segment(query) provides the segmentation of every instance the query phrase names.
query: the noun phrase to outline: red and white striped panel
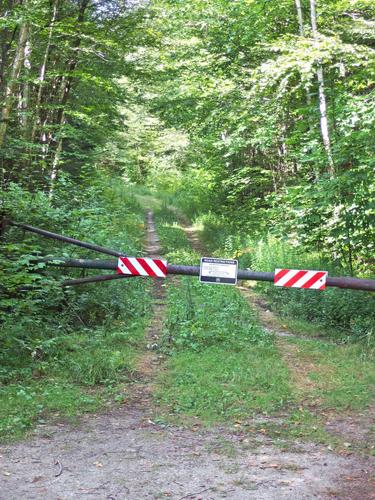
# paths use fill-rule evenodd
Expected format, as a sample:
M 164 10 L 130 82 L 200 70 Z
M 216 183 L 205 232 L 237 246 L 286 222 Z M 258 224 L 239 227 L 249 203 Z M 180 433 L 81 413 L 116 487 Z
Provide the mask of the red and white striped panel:
M 315 289 L 324 290 L 326 287 L 326 281 L 328 272 L 322 271 L 304 270 L 282 269 L 275 269 L 274 284 L 275 286 L 286 287 L 302 288 L 307 289 Z
M 140 276 L 149 276 L 154 277 L 165 278 L 167 273 L 167 263 L 165 260 L 149 258 L 121 257 L 118 260 L 118 264 L 117 273 L 122 274 Z

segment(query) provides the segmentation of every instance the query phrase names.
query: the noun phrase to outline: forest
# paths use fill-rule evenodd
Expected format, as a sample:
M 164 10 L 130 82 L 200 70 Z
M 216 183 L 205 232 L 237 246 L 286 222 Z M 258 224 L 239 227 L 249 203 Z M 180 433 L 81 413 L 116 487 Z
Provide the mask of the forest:
M 277 268 L 328 270 L 329 275 L 375 279 L 375 5 L 373 0 L 71 0 L 1 0 L 0 9 L 0 438 L 7 442 L 20 438 L 46 419 L 76 416 L 128 400 L 124 386 L 134 384 L 137 362 L 148 341 L 144 334 L 152 321 L 155 296 L 151 280 L 137 278 L 80 286 L 61 286 L 66 278 L 82 278 L 97 274 L 95 270 L 62 268 L 47 265 L 43 257 L 95 259 L 104 257 L 29 233 L 7 223 L 9 219 L 134 255 L 145 255 L 146 210 L 152 210 L 163 256 L 172 264 L 198 264 L 202 254 L 238 260 L 240 268 L 272 273 Z M 211 287 L 185 277 L 167 284 L 161 340 L 155 344 L 168 369 L 160 377 L 154 403 L 160 408 L 214 422 L 293 407 L 285 433 L 340 447 L 323 432 L 324 425 L 315 406 L 339 412 L 363 410 L 373 401 L 375 381 L 375 295 L 370 292 L 329 287 L 323 292 L 297 289 L 283 290 L 266 283 L 251 283 L 243 294 L 231 287 Z M 332 369 L 314 373 L 314 389 L 295 387 L 285 360 L 286 344 L 279 345 L 263 328 L 285 329 L 304 338 L 295 340 L 291 353 Z M 249 399 L 244 396 L 245 386 L 257 390 L 264 385 L 271 392 Z M 373 456 L 375 440 L 357 446 Z M 276 323 L 261 324 L 265 309 Z M 199 238 L 195 248 L 186 227 Z M 254 364 L 254 380 L 245 366 Z M 188 385 L 190 375 L 197 383 Z

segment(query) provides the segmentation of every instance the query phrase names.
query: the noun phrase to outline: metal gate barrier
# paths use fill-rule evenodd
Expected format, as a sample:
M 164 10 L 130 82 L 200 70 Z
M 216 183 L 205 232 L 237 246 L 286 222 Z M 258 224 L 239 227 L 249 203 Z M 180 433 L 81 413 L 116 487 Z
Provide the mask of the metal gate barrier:
M 11 225 L 36 234 L 71 244 L 105 254 L 117 257 L 117 260 L 85 259 L 77 259 L 54 257 L 37 258 L 37 262 L 43 262 L 50 265 L 71 268 L 93 269 L 104 270 L 118 270 L 119 262 L 119 257 L 128 257 L 125 253 L 72 238 L 61 235 L 26 224 L 15 222 L 10 220 L 6 220 L 4 225 Z M 325 280 L 325 286 L 347 289 L 370 291 L 375 291 L 375 280 L 349 277 L 335 277 L 327 276 Z M 72 286 L 96 282 L 102 282 L 106 281 L 141 276 L 138 274 L 106 274 L 82 278 L 65 280 L 61 286 Z M 237 276 L 239 280 L 262 281 L 271 282 L 276 284 L 280 273 L 264 272 L 253 271 L 246 269 L 238 269 Z M 166 273 L 173 275 L 200 276 L 201 266 L 183 265 L 176 265 L 168 263 L 166 266 Z M 308 273 L 309 271 L 296 270 L 295 281 L 298 277 L 298 273 Z M 278 270 L 283 272 L 292 270 Z M 308 288 L 306 285 L 300 288 Z

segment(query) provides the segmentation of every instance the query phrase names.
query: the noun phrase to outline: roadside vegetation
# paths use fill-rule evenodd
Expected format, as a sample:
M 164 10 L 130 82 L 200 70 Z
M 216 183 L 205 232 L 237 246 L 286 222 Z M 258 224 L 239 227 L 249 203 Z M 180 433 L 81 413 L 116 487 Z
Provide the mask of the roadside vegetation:
M 7 241 L 3 239 L 0 270 L 2 293 L 0 308 L 1 333 L 0 338 L 0 440 L 8 440 L 21 436 L 36 423 L 42 423 L 52 415 L 56 418 L 70 417 L 100 408 L 109 399 L 122 401 L 125 397 L 122 384 L 131 378 L 135 359 L 143 344 L 143 333 L 147 320 L 148 302 L 147 283 L 141 279 L 131 283 L 125 280 L 103 283 L 99 287 L 92 284 L 62 289 L 61 282 L 68 277 L 88 276 L 99 272 L 48 267 L 37 259 L 41 256 L 103 258 L 102 255 L 41 237 L 13 228 L 8 230 Z M 90 186 L 83 195 L 72 186 L 59 185 L 52 207 L 47 196 L 33 196 L 15 186 L 8 192 L 4 201 L 8 216 L 19 222 L 25 222 L 76 238 L 132 253 L 142 252 L 144 213 L 137 201 L 123 188 L 111 184 L 108 179 L 98 177 L 96 186 Z

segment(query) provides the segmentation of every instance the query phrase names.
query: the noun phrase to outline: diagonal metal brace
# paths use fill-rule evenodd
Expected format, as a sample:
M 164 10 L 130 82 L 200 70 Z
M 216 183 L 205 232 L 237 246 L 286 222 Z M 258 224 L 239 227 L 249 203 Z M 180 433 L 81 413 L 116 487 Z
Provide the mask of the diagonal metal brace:
M 61 235 L 32 226 L 27 224 L 19 223 L 9 220 L 7 220 L 7 224 L 24 229 L 25 230 L 49 238 L 61 241 L 78 246 L 92 250 L 97 252 L 119 257 L 120 256 L 127 256 L 122 252 L 121 252 L 97 245 Z

